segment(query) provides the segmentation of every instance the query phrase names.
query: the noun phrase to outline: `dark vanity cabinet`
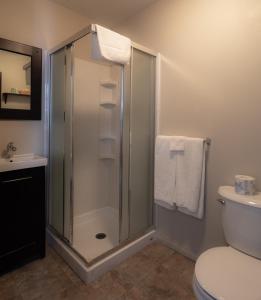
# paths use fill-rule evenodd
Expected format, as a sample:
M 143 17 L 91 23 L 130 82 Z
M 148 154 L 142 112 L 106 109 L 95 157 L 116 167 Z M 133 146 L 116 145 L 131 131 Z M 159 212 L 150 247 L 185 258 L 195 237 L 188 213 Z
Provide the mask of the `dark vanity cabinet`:
M 4 172 L 0 173 L 0 238 L 0 275 L 33 260 L 37 258 L 43 258 L 45 255 L 45 167 L 38 167 L 34 168 Z

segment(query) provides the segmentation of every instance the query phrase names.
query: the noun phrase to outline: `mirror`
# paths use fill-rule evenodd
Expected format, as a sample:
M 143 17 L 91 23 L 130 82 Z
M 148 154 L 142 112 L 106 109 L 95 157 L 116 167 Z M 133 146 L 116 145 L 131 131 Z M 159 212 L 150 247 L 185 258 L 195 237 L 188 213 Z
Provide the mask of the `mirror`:
M 42 53 L 41 49 L 7 40 L 0 38 L 0 119 L 10 119 L 37 120 L 41 120 L 41 78 L 42 74 L 41 57 Z
M 10 109 L 31 110 L 31 57 L 25 55 L 14 53 L 8 51 L 0 50 L 0 85 L 1 97 L 0 108 L 6 109 Z

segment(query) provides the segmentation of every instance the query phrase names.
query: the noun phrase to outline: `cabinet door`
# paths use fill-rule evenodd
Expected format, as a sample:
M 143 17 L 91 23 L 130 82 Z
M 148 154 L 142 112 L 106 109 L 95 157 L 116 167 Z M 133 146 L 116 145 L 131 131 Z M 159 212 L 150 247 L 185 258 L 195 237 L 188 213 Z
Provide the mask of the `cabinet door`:
M 29 169 L 27 170 L 1 173 L 0 178 L 0 234 L 1 238 L 0 243 L 0 259 L 7 263 L 8 260 L 19 260 L 19 254 L 22 261 L 28 256 L 35 256 L 40 253 L 43 245 L 44 237 L 44 172 L 36 169 Z

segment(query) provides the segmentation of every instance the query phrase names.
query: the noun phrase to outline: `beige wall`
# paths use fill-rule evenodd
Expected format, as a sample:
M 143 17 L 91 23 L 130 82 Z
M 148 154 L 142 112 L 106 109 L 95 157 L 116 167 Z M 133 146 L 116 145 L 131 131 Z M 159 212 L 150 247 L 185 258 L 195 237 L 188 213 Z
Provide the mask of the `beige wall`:
M 185 135 L 199 137 L 210 137 L 212 141 L 209 153 L 207 181 L 206 208 L 206 217 L 202 222 L 187 216 L 162 209 L 159 210 L 159 232 L 179 249 L 191 256 L 196 256 L 206 248 L 224 244 L 221 222 L 221 206 L 216 202 L 218 185 L 233 184 L 234 174 L 249 174 L 257 177 L 258 186 L 261 190 L 261 141 L 260 137 L 261 93 L 261 2 L 256 0 L 160 0 L 127 22 L 117 29 L 129 36 L 135 41 L 160 52 L 162 56 L 162 77 L 161 98 L 160 133 L 167 135 Z
M 89 24 L 89 20 L 61 6 L 46 0 L 0 0 L 0 37 L 31 45 L 45 49 L 49 49 Z M 17 145 L 18 153 L 26 153 L 30 152 L 43 153 L 43 122 L 39 121 L 0 121 L 0 153 L 9 141 L 13 141 Z

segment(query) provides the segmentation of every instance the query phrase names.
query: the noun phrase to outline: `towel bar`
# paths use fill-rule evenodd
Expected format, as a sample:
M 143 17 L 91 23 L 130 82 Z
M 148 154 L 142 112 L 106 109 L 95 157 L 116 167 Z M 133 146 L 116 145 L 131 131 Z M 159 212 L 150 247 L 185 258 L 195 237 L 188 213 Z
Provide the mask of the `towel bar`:
M 211 139 L 209 138 L 205 138 L 204 142 L 208 145 L 212 144 L 211 143 Z

